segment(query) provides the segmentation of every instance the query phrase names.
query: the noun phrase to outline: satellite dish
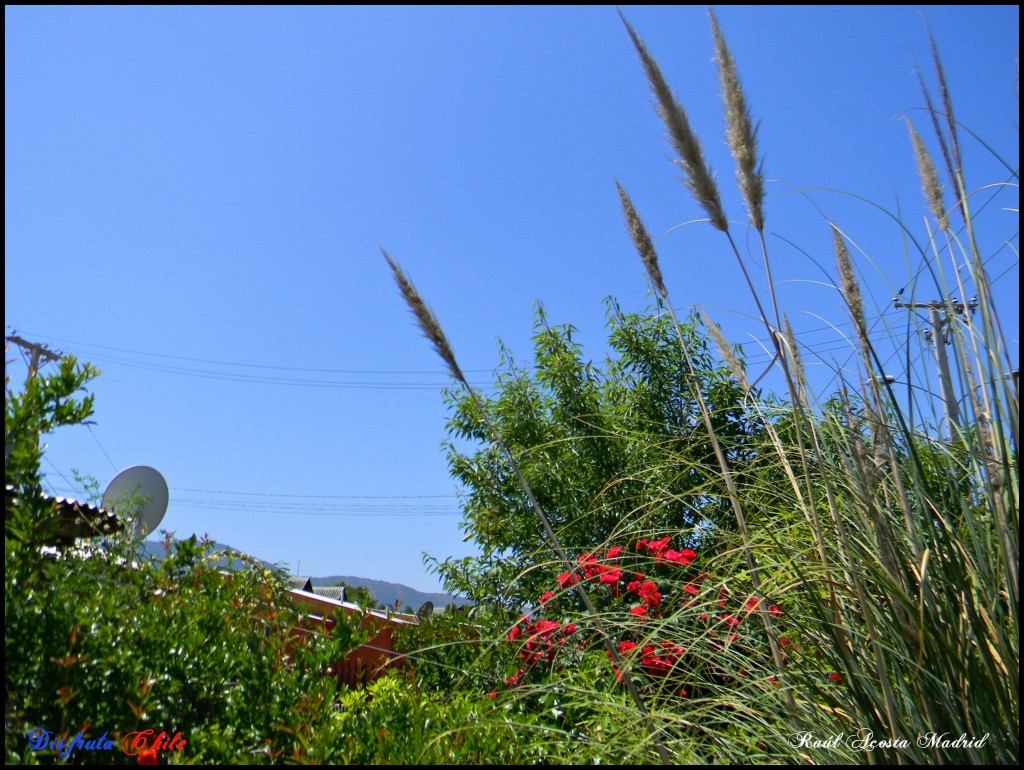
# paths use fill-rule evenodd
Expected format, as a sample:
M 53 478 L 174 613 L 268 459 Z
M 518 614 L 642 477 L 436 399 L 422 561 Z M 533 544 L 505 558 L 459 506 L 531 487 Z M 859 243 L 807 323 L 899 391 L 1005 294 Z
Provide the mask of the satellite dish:
M 416 612 L 417 619 L 424 623 L 428 622 L 433 613 L 434 607 L 433 603 L 429 601 L 425 601 Z
M 149 466 L 135 466 L 122 471 L 110 482 L 102 496 L 102 508 L 134 522 L 133 539 L 138 540 L 142 539 L 156 528 L 164 517 L 169 500 L 169 493 L 166 481 L 159 472 Z

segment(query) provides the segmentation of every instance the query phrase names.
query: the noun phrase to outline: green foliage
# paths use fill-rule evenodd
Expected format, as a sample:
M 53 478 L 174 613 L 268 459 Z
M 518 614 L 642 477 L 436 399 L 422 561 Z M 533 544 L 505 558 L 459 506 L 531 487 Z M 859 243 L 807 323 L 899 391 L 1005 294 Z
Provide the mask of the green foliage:
M 410 665 L 404 673 L 409 682 L 426 691 L 443 693 L 458 690 L 488 692 L 506 677 L 505 673 L 512 656 L 506 646 L 494 641 L 502 635 L 510 622 L 508 614 L 485 607 L 458 609 L 451 604 L 444 612 L 431 617 L 428 623 L 396 629 L 394 640 L 396 650 L 404 653 Z
M 61 360 L 57 373 L 49 377 L 33 377 L 26 382 L 22 393 L 14 394 L 8 390 L 5 405 L 5 483 L 18 503 L 7 511 L 5 523 L 5 539 L 11 541 L 7 547 L 16 551 L 40 539 L 44 540 L 53 535 L 57 528 L 51 507 L 44 502 L 40 468 L 43 452 L 41 438 L 59 427 L 83 423 L 93 413 L 93 396 L 89 395 L 77 400 L 73 396 L 99 373 L 89 365 L 79 366 L 74 356 Z
M 502 353 L 508 369 L 498 375 L 496 395 L 483 400 L 484 408 L 519 464 L 522 473 L 566 549 L 592 550 L 613 537 L 631 520 L 643 519 L 650 533 L 698 527 L 733 526 L 722 496 L 723 488 L 714 471 L 712 447 L 700 429 L 698 408 L 684 385 L 691 375 L 668 316 L 624 313 L 609 300 L 609 356 L 603 368 L 587 361 L 571 326 L 551 326 L 539 307 L 535 327 L 533 372 L 515 365 L 508 351 Z M 448 591 L 516 608 L 532 600 L 551 575 L 528 573 L 544 546 L 537 533 L 536 517 L 470 395 L 450 392 L 446 395 L 453 412 L 447 428 L 453 439 L 468 440 L 480 448 L 466 454 L 453 441 L 448 444 L 449 469 L 466 491 L 463 527 L 482 548 L 482 558 L 436 564 Z M 742 410 L 743 392 L 722 367 L 714 364 L 696 321 L 686 327 L 700 391 L 713 406 L 713 423 L 729 456 L 739 461 L 749 456 L 760 428 Z
M 83 732 L 85 741 L 105 735 L 116 742 L 127 733 L 151 728 L 172 735 L 180 731 L 187 745 L 173 756 L 178 760 L 218 763 L 248 762 L 284 756 L 300 762 L 324 757 L 320 727 L 331 724 L 335 686 L 329 667 L 366 638 L 351 621 L 339 618 L 335 640 L 318 634 L 301 641 L 292 633 L 298 618 L 277 575 L 256 565 L 227 575 L 219 571 L 209 543 L 165 540 L 169 552 L 162 562 L 142 560 L 125 537 L 61 548 L 44 547 L 55 530 L 53 507 L 40 495 L 38 433 L 83 421 L 91 412 L 92 398 L 77 401 L 74 396 L 95 372 L 70 360 L 63 363 L 58 377 L 31 380 L 22 393 L 8 395 L 5 437 L 10 451 L 6 481 L 16 491 L 8 506 L 5 539 L 5 755 L 8 762 L 55 760 L 53 750 L 28 751 L 28 733 L 39 727 L 66 741 Z M 78 749 L 70 755 L 71 762 L 135 762 L 117 747 L 109 753 Z
M 534 719 L 512 718 L 484 693 L 461 691 L 446 695 L 421 690 L 394 676 L 386 676 L 362 690 L 342 695 L 342 710 L 336 715 L 329 741 L 337 750 L 337 762 L 365 765 L 399 763 L 420 764 L 533 764 L 549 761 L 562 744 L 562 735 L 554 736 Z

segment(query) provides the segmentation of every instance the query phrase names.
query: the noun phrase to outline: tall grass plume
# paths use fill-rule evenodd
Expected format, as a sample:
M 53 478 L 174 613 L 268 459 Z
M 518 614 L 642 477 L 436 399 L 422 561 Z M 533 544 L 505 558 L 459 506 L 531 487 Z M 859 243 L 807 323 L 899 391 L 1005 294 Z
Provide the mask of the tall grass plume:
M 763 161 L 759 161 L 757 149 L 757 128 L 752 119 L 745 94 L 738 76 L 735 61 L 721 32 L 713 11 L 708 9 L 714 40 L 726 120 L 728 144 L 737 165 L 737 181 L 747 207 L 751 223 L 757 231 L 763 231 L 765 220 L 763 206 L 765 194 L 764 187 Z

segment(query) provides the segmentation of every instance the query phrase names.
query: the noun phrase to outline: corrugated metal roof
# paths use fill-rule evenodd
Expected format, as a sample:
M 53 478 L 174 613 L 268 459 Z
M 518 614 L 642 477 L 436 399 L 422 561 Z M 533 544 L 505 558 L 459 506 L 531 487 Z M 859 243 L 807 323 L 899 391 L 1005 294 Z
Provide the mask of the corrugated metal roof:
M 290 589 L 296 589 L 309 592 L 313 591 L 310 577 L 290 576 L 285 579 L 286 586 Z
M 326 586 L 322 587 L 314 587 L 313 593 L 335 599 L 343 602 L 347 600 L 345 587 L 341 586 Z

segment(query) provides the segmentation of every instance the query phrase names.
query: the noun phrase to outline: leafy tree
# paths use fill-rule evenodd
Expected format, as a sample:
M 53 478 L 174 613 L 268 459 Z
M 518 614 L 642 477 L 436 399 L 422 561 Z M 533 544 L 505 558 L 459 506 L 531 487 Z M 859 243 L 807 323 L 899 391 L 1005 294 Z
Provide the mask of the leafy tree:
M 624 313 L 613 300 L 608 300 L 610 354 L 602 367 L 587 360 L 571 326 L 551 326 L 541 306 L 536 311 L 533 371 L 517 366 L 508 350 L 501 349 L 506 370 L 498 374 L 496 392 L 481 403 L 519 463 L 523 474 L 566 548 L 579 552 L 593 549 L 640 523 L 648 536 L 688 529 L 696 542 L 718 528 L 733 526 L 712 451 L 691 393 L 689 369 L 670 319 L 666 315 Z M 511 607 L 533 601 L 555 568 L 532 572 L 529 567 L 544 561 L 545 548 L 533 514 L 508 463 L 497 449 L 472 397 L 460 391 L 447 391 L 446 399 L 453 412 L 448 424 L 448 457 L 451 473 L 466 489 L 462 527 L 484 551 L 482 557 L 433 563 L 449 591 Z M 730 459 L 739 462 L 752 460 L 761 429 L 743 410 L 743 390 L 711 356 L 696 318 L 684 326 L 700 388 L 713 408 L 714 428 Z M 455 440 L 476 446 L 465 452 Z
M 9 550 L 20 552 L 30 542 L 46 542 L 58 526 L 52 508 L 44 501 L 40 468 L 43 454 L 40 438 L 63 426 L 83 423 L 93 412 L 93 396 L 87 395 L 79 399 L 73 398 L 74 394 L 84 389 L 88 382 L 98 375 L 98 370 L 88 365 L 79 367 L 75 357 L 63 358 L 57 373 L 50 377 L 35 377 L 28 379 L 21 394 L 13 394 L 9 389 L 9 378 L 5 385 L 7 389 L 5 404 L 5 482 L 12 504 L 6 505 L 5 538 Z

